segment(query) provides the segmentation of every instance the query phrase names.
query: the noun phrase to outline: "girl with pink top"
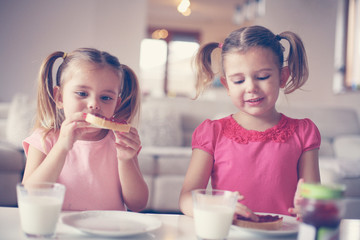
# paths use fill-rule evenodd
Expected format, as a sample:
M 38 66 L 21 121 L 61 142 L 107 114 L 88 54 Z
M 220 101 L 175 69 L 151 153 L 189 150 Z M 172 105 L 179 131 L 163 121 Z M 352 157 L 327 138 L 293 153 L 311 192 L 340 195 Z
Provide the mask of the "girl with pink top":
M 26 166 L 24 174 L 23 183 L 34 182 L 58 182 L 66 185 L 66 194 L 62 210 L 125 210 L 140 211 L 146 206 L 148 195 L 148 189 L 139 168 L 137 157 L 141 144 L 136 128 L 132 127 L 128 133 L 119 132 L 93 127 L 85 121 L 86 113 L 96 114 L 121 121 L 133 122 L 138 114 L 139 108 L 139 85 L 136 75 L 128 66 L 119 63 L 118 59 L 108 53 L 89 48 L 81 48 L 67 54 L 60 51 L 50 54 L 41 66 L 39 79 L 37 111 L 35 130 L 23 143 L 24 149 L 27 156 Z M 56 72 L 56 79 L 53 84 L 53 65 L 59 58 L 63 60 Z
M 197 98 L 212 81 L 215 74 L 212 69 L 211 54 L 214 50 L 220 48 L 222 69 L 221 82 L 225 86 L 232 101 L 239 111 L 227 117 L 217 120 L 206 120 L 194 131 L 192 141 L 193 153 L 182 188 L 179 202 L 181 211 L 185 214 L 192 215 L 192 190 L 206 188 L 210 177 L 212 188 L 233 191 L 237 191 L 242 195 L 236 209 L 236 214 L 250 218 L 256 222 L 258 218 L 253 212 L 260 212 L 280 214 L 298 214 L 299 208 L 298 203 L 299 199 L 297 190 L 302 181 L 309 182 L 320 182 L 320 177 L 318 163 L 318 151 L 321 139 L 319 131 L 313 122 L 308 119 L 292 119 L 277 111 L 275 105 L 278 98 L 280 89 L 284 89 L 285 94 L 291 93 L 302 86 L 308 78 L 308 71 L 306 53 L 301 39 L 294 33 L 286 31 L 278 35 L 273 34 L 270 30 L 260 26 L 252 26 L 236 30 L 227 37 L 223 44 L 215 43 L 209 43 L 201 47 L 196 57 L 197 71 Z M 288 57 L 284 59 L 284 48 L 281 42 L 285 40 L 289 43 L 289 52 Z

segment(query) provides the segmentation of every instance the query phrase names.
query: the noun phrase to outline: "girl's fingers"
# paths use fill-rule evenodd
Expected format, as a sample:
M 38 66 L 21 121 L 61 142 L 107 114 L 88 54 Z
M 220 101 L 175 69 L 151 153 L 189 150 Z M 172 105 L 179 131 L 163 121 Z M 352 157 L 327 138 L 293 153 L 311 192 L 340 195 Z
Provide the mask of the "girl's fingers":
M 258 216 L 255 215 L 253 211 L 244 205 L 240 203 L 237 203 L 235 210 L 235 213 L 242 216 L 250 219 L 254 221 L 259 221 L 259 220 Z
M 130 132 L 129 133 L 121 132 L 115 132 L 115 135 L 117 139 L 117 142 L 120 143 L 120 142 L 125 145 L 134 148 L 139 148 L 137 147 L 141 144 L 139 136 L 135 128 L 131 128 Z M 132 130 L 133 129 L 135 130 Z
M 138 152 L 141 146 L 141 142 L 137 131 L 135 128 L 131 127 L 129 133 L 122 132 L 114 132 L 116 137 L 116 144 L 120 147 L 121 147 L 125 150 L 133 149 L 135 152 Z

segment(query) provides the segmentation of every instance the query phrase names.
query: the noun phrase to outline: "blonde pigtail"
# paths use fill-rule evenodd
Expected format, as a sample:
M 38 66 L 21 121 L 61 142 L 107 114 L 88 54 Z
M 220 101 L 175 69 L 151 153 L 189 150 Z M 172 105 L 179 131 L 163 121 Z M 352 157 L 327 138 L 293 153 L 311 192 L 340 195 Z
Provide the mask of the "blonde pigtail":
M 196 55 L 195 61 L 196 71 L 197 76 L 196 79 L 196 95 L 194 99 L 197 99 L 199 96 L 213 81 L 215 74 L 212 69 L 211 55 L 212 55 L 213 50 L 221 46 L 219 43 L 212 42 L 205 45 L 201 47 Z
M 135 119 L 136 116 L 139 117 L 140 101 L 140 89 L 138 79 L 134 71 L 129 67 L 127 65 L 121 64 L 123 75 L 123 86 L 121 90 L 121 101 L 120 106 L 118 110 L 115 115 L 120 117 L 124 120 L 131 122 Z
M 37 109 L 37 113 L 35 125 L 35 128 L 44 128 L 47 132 L 53 129 L 59 129 L 60 125 L 56 124 L 58 117 L 57 118 L 58 113 L 57 112 L 55 99 L 53 91 L 53 65 L 57 59 L 63 57 L 64 53 L 62 52 L 54 52 L 47 57 L 42 64 L 40 70 L 38 81 L 38 92 Z
M 290 47 L 287 62 L 288 62 L 288 66 L 290 73 L 290 78 L 286 85 L 284 92 L 286 94 L 291 93 L 303 86 L 307 80 L 309 75 L 307 59 L 306 52 L 302 41 L 298 35 L 292 32 L 287 31 L 280 34 L 279 35 L 282 39 L 286 39 L 289 43 Z

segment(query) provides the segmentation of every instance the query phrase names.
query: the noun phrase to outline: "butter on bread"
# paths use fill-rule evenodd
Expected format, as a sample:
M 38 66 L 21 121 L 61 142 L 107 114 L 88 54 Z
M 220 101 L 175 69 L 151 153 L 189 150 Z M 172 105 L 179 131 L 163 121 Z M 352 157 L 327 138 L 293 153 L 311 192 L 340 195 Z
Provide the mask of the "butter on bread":
M 258 223 L 250 219 L 239 216 L 234 220 L 233 219 L 233 224 L 240 227 L 248 228 L 252 228 L 264 230 L 279 230 L 282 226 L 283 221 L 283 217 L 279 217 L 278 215 L 262 215 L 256 214 L 259 218 L 259 219 Z
M 131 127 L 131 125 L 130 125 L 125 122 L 119 122 L 112 118 L 113 119 L 109 119 L 99 115 L 96 115 L 88 113 L 86 115 L 85 121 L 90 123 L 95 127 L 101 128 L 115 130 L 113 131 L 125 132 L 129 132 Z

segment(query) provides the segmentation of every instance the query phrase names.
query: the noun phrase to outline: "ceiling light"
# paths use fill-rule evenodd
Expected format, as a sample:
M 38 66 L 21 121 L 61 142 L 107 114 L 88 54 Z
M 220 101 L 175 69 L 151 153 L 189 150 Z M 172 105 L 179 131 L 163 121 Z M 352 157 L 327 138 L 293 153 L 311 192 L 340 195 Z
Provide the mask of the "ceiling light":
M 178 6 L 176 10 L 185 16 L 189 16 L 191 13 L 190 4 L 190 0 L 181 0 L 181 1 Z

